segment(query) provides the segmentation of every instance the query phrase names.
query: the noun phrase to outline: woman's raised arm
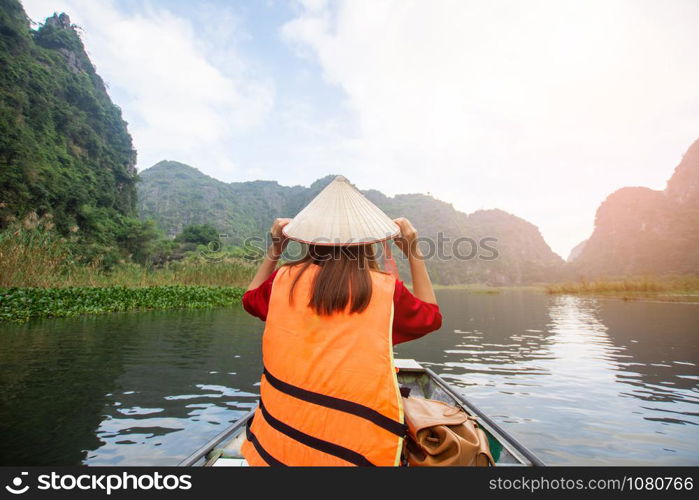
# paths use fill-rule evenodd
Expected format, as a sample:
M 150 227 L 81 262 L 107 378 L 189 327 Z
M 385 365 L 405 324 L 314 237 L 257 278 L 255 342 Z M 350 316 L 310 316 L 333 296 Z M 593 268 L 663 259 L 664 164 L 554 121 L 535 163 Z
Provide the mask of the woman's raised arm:
M 251 290 L 256 288 L 264 282 L 274 271 L 288 240 L 283 234 L 282 229 L 292 220 L 288 218 L 276 218 L 270 230 L 272 238 L 272 243 L 266 251 L 265 256 L 256 273 L 246 290 Z
M 408 258 L 411 272 L 413 288 L 413 294 L 418 298 L 426 302 L 433 304 L 437 304 L 436 298 L 430 278 L 426 268 L 423 256 L 418 246 L 418 235 L 416 230 L 408 219 L 404 218 L 398 218 L 393 221 L 399 226 L 401 233 L 395 240 L 396 245 Z

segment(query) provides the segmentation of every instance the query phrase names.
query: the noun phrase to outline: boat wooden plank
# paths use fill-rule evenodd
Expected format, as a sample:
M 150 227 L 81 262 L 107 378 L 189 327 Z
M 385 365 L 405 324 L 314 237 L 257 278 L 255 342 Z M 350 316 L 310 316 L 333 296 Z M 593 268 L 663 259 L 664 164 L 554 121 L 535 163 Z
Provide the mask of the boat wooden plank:
M 395 367 L 402 371 L 424 371 L 424 369 L 416 360 L 412 359 L 395 359 L 394 362 Z
M 220 458 L 211 466 L 216 467 L 235 467 L 248 466 L 247 460 L 240 458 Z

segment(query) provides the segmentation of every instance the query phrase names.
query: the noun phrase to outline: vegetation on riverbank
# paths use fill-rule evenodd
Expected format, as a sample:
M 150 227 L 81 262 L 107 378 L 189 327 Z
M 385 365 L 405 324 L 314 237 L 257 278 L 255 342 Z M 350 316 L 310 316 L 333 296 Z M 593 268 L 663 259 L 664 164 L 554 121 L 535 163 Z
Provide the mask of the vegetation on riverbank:
M 114 286 L 110 287 L 27 288 L 0 288 L 0 321 L 10 321 L 23 322 L 33 318 L 50 318 L 140 310 L 165 309 L 194 309 L 227 306 L 239 303 L 244 291 L 242 287 L 167 286 L 132 288 Z
M 536 292 L 541 292 L 544 286 L 539 284 L 523 285 L 490 285 L 486 283 L 469 283 L 450 285 L 435 284 L 433 286 L 435 290 L 440 290 L 444 289 L 449 290 L 464 290 L 470 293 L 476 294 L 495 295 L 505 292 L 519 291 Z
M 447 285 L 433 283 L 433 288 L 436 290 L 440 290 L 444 289 L 449 290 L 465 290 L 470 293 L 491 295 L 500 294 L 503 290 L 511 288 L 509 287 L 502 287 L 490 286 L 486 284 L 469 284 Z
M 28 218 L 0 234 L 0 321 L 23 321 L 38 317 L 61 317 L 135 310 L 220 307 L 238 303 L 255 269 L 254 263 L 226 252 L 208 253 L 207 247 L 192 245 L 193 250 L 180 255 L 180 260 L 168 261 L 160 266 L 145 266 L 130 262 L 120 262 L 106 269 L 98 259 L 85 263 L 80 255 L 73 251 L 73 242 L 54 231 L 50 218 Z
M 152 257 L 148 266 L 124 260 L 106 268 L 99 260 L 85 262 L 83 254 L 74 251 L 74 240 L 55 231 L 51 217 L 31 215 L 0 232 L 0 321 L 25 321 L 31 318 L 63 317 L 136 310 L 220 307 L 238 303 L 256 268 L 253 253 L 231 250 L 214 251 L 201 243 L 211 238 L 205 230 L 213 234 L 213 228 L 191 227 L 172 243 L 169 253 L 159 253 L 159 265 Z M 510 289 L 542 290 L 550 294 L 579 294 L 622 298 L 626 300 L 644 299 L 699 302 L 699 276 L 679 276 L 662 278 L 650 277 L 587 281 L 546 285 L 535 287 L 494 287 L 483 284 L 436 285 L 436 288 L 465 290 L 474 294 L 497 294 Z
M 633 277 L 614 279 L 584 280 L 576 282 L 553 284 L 545 286 L 546 292 L 550 294 L 569 294 L 605 296 L 619 298 L 626 300 L 646 299 L 650 298 L 665 301 L 699 302 L 699 276 L 688 276 L 654 277 Z
M 36 287 L 57 288 L 86 286 L 91 287 L 108 287 L 113 286 L 136 287 L 176 285 L 221 286 L 242 286 L 247 284 L 254 273 L 255 264 L 231 252 L 212 252 L 204 245 L 191 244 L 177 256 L 177 260 L 167 260 L 159 266 L 152 265 L 146 266 L 124 260 L 106 269 L 98 258 L 85 263 L 82 255 L 74 250 L 74 242 L 55 231 L 50 218 L 34 218 L 27 218 L 0 233 L 0 287 Z

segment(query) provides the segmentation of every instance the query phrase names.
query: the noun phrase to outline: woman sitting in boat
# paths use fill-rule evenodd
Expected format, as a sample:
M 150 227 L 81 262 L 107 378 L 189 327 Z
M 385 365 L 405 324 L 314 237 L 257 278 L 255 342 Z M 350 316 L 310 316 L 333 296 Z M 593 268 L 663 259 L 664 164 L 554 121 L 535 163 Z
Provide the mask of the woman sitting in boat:
M 271 230 L 273 242 L 243 298 L 244 310 L 266 322 L 262 340 L 263 368 L 260 389 L 260 403 L 248 428 L 242 452 L 249 465 L 328 466 L 399 466 L 405 430 L 402 406 L 393 359 L 393 345 L 415 339 L 440 328 L 442 319 L 429 276 L 418 248 L 416 231 L 406 218 L 390 219 L 341 176 L 335 179 L 293 219 L 276 219 Z M 385 268 L 392 268 L 393 273 L 379 270 L 373 245 L 382 241 L 387 252 L 390 238 L 409 259 L 414 295 L 397 278 L 395 264 L 388 254 L 384 255 Z M 307 244 L 305 257 L 275 269 L 289 238 Z

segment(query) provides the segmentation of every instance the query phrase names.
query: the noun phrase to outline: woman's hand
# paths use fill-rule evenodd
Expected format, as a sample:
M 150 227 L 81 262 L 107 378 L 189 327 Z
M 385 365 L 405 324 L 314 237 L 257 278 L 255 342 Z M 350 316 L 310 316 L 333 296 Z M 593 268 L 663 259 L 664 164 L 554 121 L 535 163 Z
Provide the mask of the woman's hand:
M 288 218 L 276 218 L 270 230 L 272 240 L 272 244 L 270 250 L 272 254 L 271 256 L 275 258 L 280 257 L 288 242 L 288 238 L 283 233 L 283 228 L 292 220 Z
M 417 231 L 409 220 L 406 218 L 401 217 L 393 220 L 400 227 L 400 235 L 396 237 L 394 241 L 403 254 L 408 257 L 415 256 L 419 256 L 417 245 L 418 235 Z

